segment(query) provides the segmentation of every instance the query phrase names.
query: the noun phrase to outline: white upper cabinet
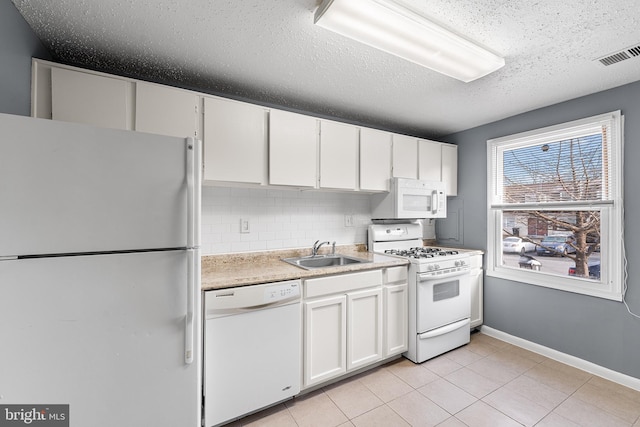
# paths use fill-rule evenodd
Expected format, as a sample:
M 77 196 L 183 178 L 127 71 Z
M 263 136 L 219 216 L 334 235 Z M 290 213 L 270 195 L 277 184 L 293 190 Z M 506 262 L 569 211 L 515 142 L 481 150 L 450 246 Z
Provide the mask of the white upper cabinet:
M 443 181 L 446 185 L 446 192 L 447 196 L 457 196 L 457 147 L 456 145 L 426 140 L 418 140 L 419 148 L 419 179 L 428 180 Z
M 364 191 L 389 191 L 389 179 L 391 178 L 392 158 L 392 138 L 390 133 L 367 128 L 360 128 L 360 189 Z
M 136 82 L 135 121 L 135 130 L 138 131 L 177 137 L 196 137 L 198 124 L 198 117 L 197 110 L 199 98 L 195 93 L 156 84 Z
M 317 171 L 317 141 L 318 135 L 316 118 L 299 114 L 272 109 L 269 114 L 269 183 L 273 185 L 283 185 L 305 187 L 316 187 Z
M 56 120 L 88 124 L 103 127 L 119 129 L 131 129 L 130 122 L 130 97 L 129 93 L 130 83 L 116 78 L 112 78 L 60 68 L 51 68 L 51 107 L 52 119 Z
M 393 134 L 393 167 L 392 171 L 393 177 L 401 178 L 418 179 L 418 143 L 416 138 L 397 134 Z
M 351 125 L 325 120 L 320 120 L 320 188 L 327 188 L 353 190 L 357 190 L 358 160 L 359 132 L 357 127 Z
M 442 152 L 441 148 L 442 144 L 438 142 L 420 139 L 418 140 L 419 172 L 419 179 L 424 180 L 437 181 L 441 181 L 441 158 Z
M 217 98 L 204 97 L 204 181 L 218 181 L 265 184 L 267 180 L 267 136 L 266 132 L 268 116 L 267 110 L 251 104 Z
M 446 184 L 446 194 L 450 196 L 456 196 L 458 193 L 457 175 L 458 171 L 458 146 L 451 144 L 442 144 L 442 179 Z
M 250 185 L 269 185 L 374 192 L 389 191 L 389 181 L 391 177 L 445 181 L 448 196 L 457 196 L 457 146 L 368 128 L 364 128 L 275 109 L 267 109 L 253 104 L 234 101 L 195 92 L 82 69 L 33 58 L 32 115 L 36 117 L 181 137 L 196 136 L 204 141 L 204 180 L 209 182 Z

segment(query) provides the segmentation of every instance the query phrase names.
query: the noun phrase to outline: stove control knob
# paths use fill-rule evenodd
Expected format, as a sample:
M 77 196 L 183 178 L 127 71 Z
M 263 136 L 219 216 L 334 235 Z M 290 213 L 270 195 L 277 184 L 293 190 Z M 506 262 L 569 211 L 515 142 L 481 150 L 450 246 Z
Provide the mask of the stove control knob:
M 435 264 L 434 268 L 439 270 L 440 268 L 441 267 L 437 264 Z

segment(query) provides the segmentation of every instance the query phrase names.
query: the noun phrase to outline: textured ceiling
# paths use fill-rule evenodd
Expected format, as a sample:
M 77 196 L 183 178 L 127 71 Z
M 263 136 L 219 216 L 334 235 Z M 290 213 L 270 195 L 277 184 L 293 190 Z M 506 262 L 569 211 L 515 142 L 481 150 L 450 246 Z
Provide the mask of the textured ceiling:
M 449 28 L 488 47 L 505 58 L 506 66 L 492 74 L 470 83 L 463 83 L 337 35 L 314 25 L 313 16 L 320 0 L 11 0 L 57 61 L 134 77 L 300 111 L 409 134 L 435 138 L 555 103 L 640 80 L 640 56 L 606 67 L 596 59 L 640 43 L 640 8 L 636 0 L 548 0 L 536 1 L 490 0 L 403 0 L 405 4 Z

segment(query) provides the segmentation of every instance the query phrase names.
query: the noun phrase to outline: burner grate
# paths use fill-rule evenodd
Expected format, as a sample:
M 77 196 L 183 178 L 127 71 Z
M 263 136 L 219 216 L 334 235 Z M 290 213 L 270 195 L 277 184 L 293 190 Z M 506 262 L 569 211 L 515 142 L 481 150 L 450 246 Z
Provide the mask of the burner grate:
M 441 248 L 427 247 L 415 247 L 408 249 L 393 249 L 385 250 L 385 253 L 400 256 L 417 259 L 424 258 L 429 258 L 442 257 L 452 255 L 456 255 L 460 253 L 456 250 L 446 250 Z

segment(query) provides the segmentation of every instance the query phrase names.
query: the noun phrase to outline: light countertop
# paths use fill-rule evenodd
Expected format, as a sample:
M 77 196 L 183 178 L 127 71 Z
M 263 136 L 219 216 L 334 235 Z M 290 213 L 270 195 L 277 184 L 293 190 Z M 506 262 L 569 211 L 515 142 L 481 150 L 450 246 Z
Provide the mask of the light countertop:
M 400 258 L 376 254 L 366 251 L 365 245 L 336 246 L 336 254 L 344 255 L 372 261 L 367 263 L 321 268 L 313 270 L 306 270 L 287 263 L 280 259 L 285 258 L 305 256 L 310 255 L 310 248 L 301 249 L 203 256 L 202 261 L 201 286 L 202 290 L 210 290 L 303 278 L 307 278 L 397 266 L 404 266 L 409 264 L 408 260 Z M 319 254 L 327 254 L 326 248 L 322 248 Z

